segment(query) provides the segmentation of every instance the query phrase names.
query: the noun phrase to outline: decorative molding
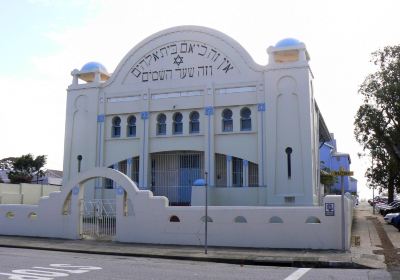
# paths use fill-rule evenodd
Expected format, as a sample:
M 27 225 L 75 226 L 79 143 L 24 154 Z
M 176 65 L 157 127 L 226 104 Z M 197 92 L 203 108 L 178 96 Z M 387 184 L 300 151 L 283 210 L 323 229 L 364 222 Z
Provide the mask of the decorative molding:
M 205 108 L 205 115 L 210 116 L 214 114 L 214 108 L 212 106 L 208 106 L 206 107 Z
M 103 123 L 105 120 L 105 115 L 103 114 L 101 114 L 97 116 L 97 122 L 99 123 Z
M 80 191 L 80 188 L 77 186 L 76 186 L 72 188 L 72 194 L 74 195 L 78 195 Z
M 258 103 L 258 106 L 257 107 L 259 112 L 263 112 L 266 111 L 266 104 L 264 103 Z
M 143 111 L 145 112 L 141 112 L 141 119 L 146 120 L 149 118 L 149 112 L 147 111 Z

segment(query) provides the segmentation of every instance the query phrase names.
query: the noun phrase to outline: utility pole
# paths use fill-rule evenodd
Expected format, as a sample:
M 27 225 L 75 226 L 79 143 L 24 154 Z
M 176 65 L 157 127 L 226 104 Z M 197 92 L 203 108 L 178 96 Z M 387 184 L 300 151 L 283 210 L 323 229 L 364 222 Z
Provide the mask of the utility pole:
M 207 254 L 207 247 L 208 227 L 207 229 L 208 223 L 208 173 L 206 170 L 205 175 L 205 254 Z

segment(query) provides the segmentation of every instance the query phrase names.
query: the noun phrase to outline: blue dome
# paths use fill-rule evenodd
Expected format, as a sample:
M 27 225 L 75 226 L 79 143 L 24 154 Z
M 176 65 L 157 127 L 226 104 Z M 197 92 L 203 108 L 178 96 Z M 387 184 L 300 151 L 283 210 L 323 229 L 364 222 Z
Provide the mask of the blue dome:
M 98 71 L 104 73 L 108 73 L 107 69 L 101 63 L 97 62 L 88 62 L 81 68 L 81 72 L 93 72 Z
M 286 47 L 295 46 L 300 44 L 302 43 L 298 40 L 294 38 L 287 38 L 283 39 L 276 43 L 275 47 Z

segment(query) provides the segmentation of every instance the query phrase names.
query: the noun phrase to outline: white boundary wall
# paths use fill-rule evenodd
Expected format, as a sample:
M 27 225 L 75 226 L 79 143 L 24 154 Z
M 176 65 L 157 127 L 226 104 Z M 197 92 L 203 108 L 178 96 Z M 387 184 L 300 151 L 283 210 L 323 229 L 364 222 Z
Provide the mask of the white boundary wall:
M 60 191 L 60 186 L 49 185 L 41 184 L 28 184 L 26 183 L 16 184 L 0 183 L 0 204 L 25 204 L 38 205 L 40 198 L 44 196 L 48 196 L 51 192 Z
M 168 200 L 164 197 L 154 197 L 150 191 L 139 190 L 133 181 L 121 172 L 107 168 L 95 168 L 80 175 L 74 180 L 64 187 L 62 192 L 51 193 L 49 197 L 42 197 L 38 206 L 30 205 L 0 205 L 0 234 L 7 235 L 41 236 L 74 239 L 80 238 L 80 229 L 79 208 L 83 194 L 82 187 L 86 181 L 99 176 L 110 178 L 117 183 L 117 216 L 116 241 L 125 242 L 171 244 L 204 245 L 204 224 L 201 219 L 204 215 L 204 207 L 200 206 L 188 207 L 168 207 Z M 325 216 L 325 207 L 297 207 L 215 206 L 209 207 L 209 216 L 214 221 L 209 223 L 208 230 L 208 245 L 215 246 L 254 247 L 263 248 L 301 248 L 324 249 L 342 249 L 341 234 L 341 217 L 340 196 L 326 196 L 323 203 L 335 203 L 335 216 Z M 349 249 L 350 242 L 352 215 L 352 202 L 345 197 L 345 223 L 346 249 Z M 64 204 L 69 194 L 71 198 L 71 206 L 70 211 L 64 211 Z M 248 223 L 235 223 L 235 218 L 239 216 L 244 217 Z M 309 217 L 317 218 L 321 223 L 305 223 Z M 269 221 L 273 217 L 278 217 L 284 222 L 275 224 Z M 170 222 L 171 216 L 177 216 L 181 222 Z

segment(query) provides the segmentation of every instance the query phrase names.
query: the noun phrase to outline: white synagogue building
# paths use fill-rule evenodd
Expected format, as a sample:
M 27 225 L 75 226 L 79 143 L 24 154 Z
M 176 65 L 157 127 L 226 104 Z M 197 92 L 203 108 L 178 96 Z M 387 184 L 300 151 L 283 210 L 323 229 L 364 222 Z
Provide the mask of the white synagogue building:
M 318 204 L 320 194 L 319 143 L 330 140 L 330 135 L 315 101 L 313 90 L 313 77 L 305 44 L 295 39 L 284 39 L 267 49 L 269 60 L 267 65 L 258 65 L 240 44 L 225 34 L 209 28 L 194 26 L 181 26 L 161 31 L 140 42 L 121 61 L 112 74 L 101 63 L 88 62 L 79 70 L 72 70 L 73 82 L 68 88 L 67 101 L 64 158 L 64 182 L 70 181 L 82 172 L 98 167 L 109 167 L 120 171 L 132 179 L 141 190 L 150 190 L 154 194 L 168 197 L 170 205 L 201 205 L 203 188 L 193 186 L 196 179 L 205 178 L 210 188 L 210 205 L 230 205 L 267 206 L 280 205 L 309 206 Z M 91 187 L 85 188 L 85 199 L 99 199 L 115 195 L 116 184 L 108 179 L 94 179 Z

